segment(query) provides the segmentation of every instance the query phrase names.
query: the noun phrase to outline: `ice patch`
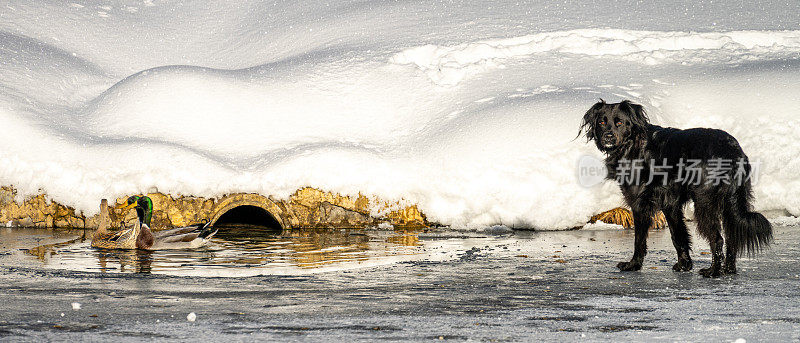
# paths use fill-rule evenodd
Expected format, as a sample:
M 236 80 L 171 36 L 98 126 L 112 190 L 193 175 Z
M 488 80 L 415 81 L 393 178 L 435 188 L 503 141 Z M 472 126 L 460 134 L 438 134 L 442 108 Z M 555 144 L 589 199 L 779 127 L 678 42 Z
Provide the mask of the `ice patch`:
M 621 230 L 625 228 L 622 225 L 605 223 L 601 221 L 598 221 L 594 223 L 589 223 L 585 224 L 582 228 L 582 230 L 594 230 L 598 231 L 613 230 Z

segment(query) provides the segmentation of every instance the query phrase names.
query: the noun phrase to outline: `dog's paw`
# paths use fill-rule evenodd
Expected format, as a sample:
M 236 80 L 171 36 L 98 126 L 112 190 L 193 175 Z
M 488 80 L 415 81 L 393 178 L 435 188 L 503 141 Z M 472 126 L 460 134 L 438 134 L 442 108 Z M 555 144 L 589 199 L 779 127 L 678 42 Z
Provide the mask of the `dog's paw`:
M 641 262 L 633 261 L 629 261 L 631 262 L 622 262 L 618 263 L 617 268 L 621 270 L 622 271 L 636 271 L 641 270 L 642 266 Z
M 722 273 L 730 275 L 737 274 L 737 270 L 736 266 L 725 265 L 723 268 Z
M 699 274 L 707 278 L 717 278 L 721 276 L 722 275 L 721 270 L 721 268 L 717 267 L 718 268 L 710 267 L 699 270 Z
M 690 260 L 679 260 L 678 262 L 673 265 L 673 270 L 677 272 L 688 271 L 692 270 L 693 266 L 693 262 Z

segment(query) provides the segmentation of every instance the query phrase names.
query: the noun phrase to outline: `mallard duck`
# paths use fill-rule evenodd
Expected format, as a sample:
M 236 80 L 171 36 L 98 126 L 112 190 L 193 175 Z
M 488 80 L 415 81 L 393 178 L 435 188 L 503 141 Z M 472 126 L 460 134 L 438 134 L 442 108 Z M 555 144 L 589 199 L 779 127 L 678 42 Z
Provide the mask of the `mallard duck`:
M 115 249 L 133 249 L 154 250 L 177 249 L 194 249 L 204 245 L 218 231 L 207 222 L 173 229 L 152 232 L 149 226 L 152 217 L 153 205 L 152 200 L 146 196 L 133 196 L 127 199 L 127 203 L 123 208 L 123 212 L 135 207 L 137 214 L 137 220 L 132 228 L 110 233 L 105 226 L 100 226 L 93 236 L 91 246 L 96 248 Z

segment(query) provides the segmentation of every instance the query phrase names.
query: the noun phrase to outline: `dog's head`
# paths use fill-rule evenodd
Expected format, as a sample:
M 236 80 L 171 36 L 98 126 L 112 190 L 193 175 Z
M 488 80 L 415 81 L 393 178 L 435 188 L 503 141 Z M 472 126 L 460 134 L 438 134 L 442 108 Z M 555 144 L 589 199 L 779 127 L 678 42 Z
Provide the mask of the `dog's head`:
M 607 103 L 601 99 L 601 101 L 592 106 L 585 114 L 580 128 L 579 136 L 585 133 L 588 142 L 593 139 L 599 150 L 607 153 L 633 142 L 640 134 L 644 133 L 649 122 L 649 120 L 642 106 L 626 100 L 619 103 Z

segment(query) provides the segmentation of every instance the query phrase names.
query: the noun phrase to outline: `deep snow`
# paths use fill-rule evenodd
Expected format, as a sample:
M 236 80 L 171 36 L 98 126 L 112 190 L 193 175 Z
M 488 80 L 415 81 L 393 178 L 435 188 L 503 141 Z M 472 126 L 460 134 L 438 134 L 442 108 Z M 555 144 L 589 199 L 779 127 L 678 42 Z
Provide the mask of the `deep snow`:
M 759 210 L 784 210 L 800 216 L 800 158 L 800 3 L 726 4 L 690 1 L 665 4 L 614 3 L 436 2 L 355 1 L 317 2 L 130 1 L 31 3 L 0 1 L 0 168 L 0 185 L 14 184 L 24 196 L 42 191 L 91 215 L 100 199 L 153 190 L 176 194 L 212 196 L 230 192 L 255 192 L 282 197 L 305 185 L 348 194 L 362 193 L 418 204 L 429 219 L 460 228 L 497 224 L 560 229 L 582 223 L 592 214 L 621 204 L 621 195 L 612 183 L 584 189 L 576 180 L 576 164 L 582 155 L 601 156 L 592 146 L 575 137 L 581 116 L 599 97 L 609 101 L 628 99 L 644 104 L 657 124 L 680 127 L 709 126 L 730 131 L 752 159 L 762 162 L 755 204 Z

